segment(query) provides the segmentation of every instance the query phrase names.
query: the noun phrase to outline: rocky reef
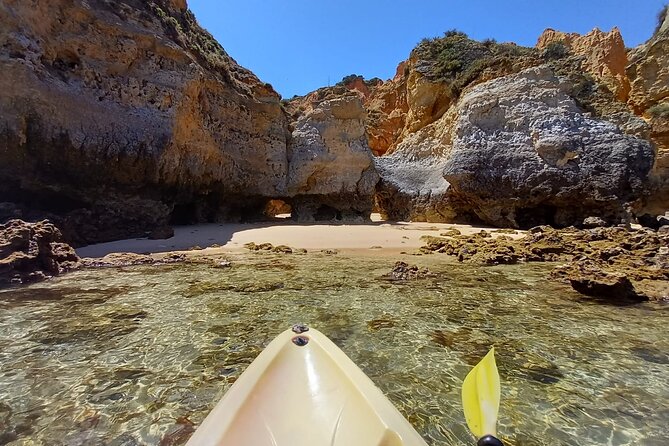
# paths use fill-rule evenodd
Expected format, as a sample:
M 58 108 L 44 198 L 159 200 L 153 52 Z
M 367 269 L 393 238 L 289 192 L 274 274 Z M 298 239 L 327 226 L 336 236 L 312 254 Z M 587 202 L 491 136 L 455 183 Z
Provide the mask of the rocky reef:
M 81 261 L 72 247 L 63 242 L 62 234 L 52 223 L 45 221 L 29 223 L 16 219 L 0 225 L 0 285 L 17 284 L 39 281 L 49 277 L 55 276 L 78 267 Z
M 551 275 L 554 279 L 569 282 L 575 290 L 590 296 L 610 301 L 669 300 L 669 233 L 665 230 L 634 229 L 625 227 L 600 227 L 581 230 L 574 228 L 558 230 L 545 225 L 530 229 L 522 238 L 513 238 L 503 234 L 491 234 L 486 232 L 469 236 L 455 234 L 444 237 L 425 237 L 425 244 L 421 249 L 422 253 L 442 253 L 456 257 L 458 261 L 483 265 L 512 264 L 523 262 L 565 262 L 555 268 Z

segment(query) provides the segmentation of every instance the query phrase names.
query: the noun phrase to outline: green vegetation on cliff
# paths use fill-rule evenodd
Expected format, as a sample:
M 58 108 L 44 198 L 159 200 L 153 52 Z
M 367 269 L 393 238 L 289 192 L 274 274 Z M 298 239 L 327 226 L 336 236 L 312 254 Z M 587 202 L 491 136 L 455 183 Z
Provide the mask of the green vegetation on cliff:
M 480 42 L 471 39 L 464 33 L 456 30 L 446 31 L 443 37 L 423 39 L 414 50 L 414 54 L 418 59 L 421 73 L 433 79 L 447 83 L 456 97 L 467 86 L 482 76 L 486 70 L 493 70 L 497 73 L 501 71 L 506 74 L 539 63 L 539 52 L 533 48 L 522 47 L 511 43 L 500 44 L 491 39 Z

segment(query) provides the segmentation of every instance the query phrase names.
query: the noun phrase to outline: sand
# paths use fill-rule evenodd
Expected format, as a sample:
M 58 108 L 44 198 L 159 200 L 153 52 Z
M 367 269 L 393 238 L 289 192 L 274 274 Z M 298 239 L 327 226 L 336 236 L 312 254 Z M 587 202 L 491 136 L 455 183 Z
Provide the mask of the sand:
M 194 247 L 209 248 L 205 251 L 239 251 L 244 249 L 243 245 L 248 242 L 263 243 L 268 242 L 274 245 L 287 245 L 293 248 L 303 248 L 309 250 L 332 249 L 342 251 L 376 250 L 411 251 L 425 244 L 419 239 L 425 235 L 437 236 L 442 232 L 455 227 L 464 234 L 471 234 L 483 230 L 494 231 L 495 228 L 455 224 L 392 222 L 381 221 L 379 214 L 373 214 L 371 223 L 349 224 L 315 223 L 300 224 L 288 220 L 272 222 L 241 224 L 204 224 L 174 227 L 175 236 L 167 240 L 130 239 L 92 245 L 76 249 L 80 257 L 99 257 L 116 252 L 155 253 L 190 250 Z M 522 236 L 520 230 L 517 236 Z

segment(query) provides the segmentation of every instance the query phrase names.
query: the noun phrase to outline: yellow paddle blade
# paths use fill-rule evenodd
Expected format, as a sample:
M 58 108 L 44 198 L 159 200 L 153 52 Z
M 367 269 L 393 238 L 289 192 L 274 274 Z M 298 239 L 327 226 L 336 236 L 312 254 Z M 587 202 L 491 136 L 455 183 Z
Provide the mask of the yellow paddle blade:
M 474 435 L 478 438 L 488 435 L 496 436 L 496 424 L 500 399 L 500 380 L 495 360 L 493 347 L 488 353 L 469 373 L 463 382 L 462 391 L 462 403 L 467 424 Z

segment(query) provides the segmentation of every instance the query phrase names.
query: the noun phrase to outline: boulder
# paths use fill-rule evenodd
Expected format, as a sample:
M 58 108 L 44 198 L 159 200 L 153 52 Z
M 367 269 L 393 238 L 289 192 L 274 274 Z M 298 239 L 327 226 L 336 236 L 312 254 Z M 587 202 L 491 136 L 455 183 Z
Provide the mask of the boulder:
M 610 222 L 628 220 L 635 201 L 645 192 L 648 176 L 654 160 L 652 147 L 647 141 L 625 134 L 614 124 L 593 118 L 584 113 L 566 91 L 568 87 L 545 65 L 477 85 L 464 95 L 456 107 L 457 115 L 450 133 L 453 137 L 452 146 L 443 173 L 450 186 L 448 191 L 457 209 L 470 210 L 485 222 L 493 225 L 518 228 L 548 223 L 560 226 L 576 225 L 595 213 Z
M 648 300 L 648 297 L 638 292 L 628 277 L 622 274 L 603 270 L 586 261 L 587 262 L 580 262 L 573 267 L 570 274 L 567 277 L 572 287 L 578 292 L 585 295 L 611 302 L 621 302 L 634 301 L 639 302 Z
M 607 222 L 603 219 L 599 217 L 588 217 L 583 220 L 582 226 L 585 228 L 590 228 L 588 229 L 607 226 Z
M 0 225 L 0 285 L 34 282 L 58 275 L 66 271 L 78 268 L 80 260 L 72 247 L 63 242 L 62 234 L 55 225 L 48 221 L 29 223 L 22 220 L 15 219 Z

